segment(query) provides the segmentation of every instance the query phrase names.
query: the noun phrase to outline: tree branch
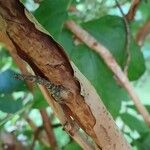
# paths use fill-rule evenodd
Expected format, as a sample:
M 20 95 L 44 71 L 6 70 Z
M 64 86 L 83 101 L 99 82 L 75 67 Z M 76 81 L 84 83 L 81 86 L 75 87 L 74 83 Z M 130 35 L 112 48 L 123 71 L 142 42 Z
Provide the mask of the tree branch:
M 142 0 L 132 0 L 132 2 L 129 10 L 126 16 L 126 18 L 129 22 L 133 20 L 135 16 L 135 14 L 139 5 L 141 1 Z
M 138 31 L 138 32 L 136 36 L 136 40 L 139 45 L 142 45 L 144 40 L 145 40 L 146 36 L 150 33 L 150 19 L 148 19 L 145 23 Z
M 132 99 L 136 107 L 139 112 L 143 117 L 143 118 L 149 127 L 150 127 L 150 117 L 148 112 L 141 102 L 140 101 L 139 97 L 138 97 L 130 83 L 127 77 L 123 72 L 118 64 L 112 55 L 109 51 L 108 49 L 107 49 L 102 45 L 92 36 L 86 31 L 79 26 L 73 21 L 67 21 L 66 24 L 67 28 L 72 32 L 82 41 L 89 47 L 101 56 L 107 65 L 111 70 L 117 78 L 121 84 L 126 90 Z

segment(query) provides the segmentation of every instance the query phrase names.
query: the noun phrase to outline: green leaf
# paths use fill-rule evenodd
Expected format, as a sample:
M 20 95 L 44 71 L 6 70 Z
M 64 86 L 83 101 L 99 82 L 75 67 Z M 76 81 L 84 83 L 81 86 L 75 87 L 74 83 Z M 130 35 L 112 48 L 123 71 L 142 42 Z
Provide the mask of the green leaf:
M 16 72 L 15 72 L 10 69 L 9 69 L 5 71 L 0 73 L 0 93 L 4 93 L 8 94 L 6 93 L 11 93 L 15 91 L 19 91 L 26 90 L 27 88 L 27 87 L 24 81 L 20 80 L 17 80 L 13 78 L 14 74 L 16 74 Z
M 0 110 L 7 113 L 13 113 L 11 114 L 15 113 L 23 107 L 22 100 L 21 99 L 15 100 L 14 99 L 11 95 L 6 95 L 2 96 L 1 94 L 0 99 Z
M 4 124 L 11 120 L 11 118 L 12 120 L 15 115 L 20 115 L 25 111 L 30 109 L 31 107 L 31 103 L 30 102 L 26 104 L 20 109 L 18 110 L 20 111 L 16 111 L 15 114 L 11 115 L 10 115 L 4 119 L 0 121 L 0 128 L 3 128 Z
M 46 101 L 41 92 L 37 87 L 34 91 L 34 99 L 32 108 L 34 108 L 41 109 L 47 107 L 48 105 L 47 101 Z
M 120 116 L 123 121 L 131 130 L 139 132 L 141 134 L 142 132 L 142 134 L 146 132 L 149 132 L 150 130 L 145 123 L 141 120 L 140 120 L 134 116 L 131 116 L 133 115 L 126 113 L 121 114 Z
M 127 54 L 125 49 L 126 39 L 126 33 L 125 26 L 124 22 L 122 18 L 117 16 L 105 16 L 99 19 L 87 22 L 82 25 L 84 29 L 85 29 L 92 35 L 110 51 L 116 59 L 122 68 L 123 67 L 126 60 L 126 58 Z M 140 50 L 139 46 L 135 43 L 133 39 L 131 39 L 130 52 L 131 58 L 128 75 L 130 80 L 136 80 L 144 73 L 145 69 L 145 67 L 143 55 Z
M 0 61 L 1 59 L 0 63 L 0 67 L 4 66 L 6 64 L 7 60 L 10 56 L 8 52 L 3 46 L 0 42 Z
M 76 143 L 74 142 L 70 142 L 72 143 L 67 144 L 64 149 L 65 150 L 81 150 L 81 147 Z
M 140 49 L 139 46 L 134 42 L 136 41 L 131 41 L 130 50 L 131 60 L 129 65 L 128 74 L 129 81 L 130 79 L 131 81 L 139 79 L 143 74 L 145 72 L 146 66 L 145 68 L 145 63 L 144 59 L 143 54 Z
M 118 85 L 116 83 L 111 72 L 104 63 L 104 62 L 100 60 L 99 56 L 90 49 L 84 45 L 80 45 L 73 50 L 71 54 L 72 59 L 80 70 L 89 80 L 96 89 L 99 95 L 100 95 L 106 106 L 113 116 L 116 117 L 118 114 L 121 107 L 121 101 L 123 100 L 127 100 L 128 98 L 126 94 L 122 88 Z
M 127 105 L 127 107 L 132 109 L 136 110 L 138 109 L 134 106 L 136 105 Z M 146 106 L 146 108 L 150 114 L 150 105 L 144 105 L 145 108 Z
M 72 51 L 75 46 L 73 42 L 72 35 L 67 29 L 63 29 L 60 35 L 59 34 L 59 39 L 58 40 L 60 44 L 61 44 L 68 55 L 69 56 L 71 56 Z
M 150 133 L 147 133 L 143 135 L 143 136 L 139 138 L 134 141 L 133 141 L 132 145 L 136 145 L 138 149 L 139 150 L 149 150 L 150 148 Z
M 150 5 L 150 1 L 148 0 L 144 0 L 146 1 L 141 1 L 141 3 L 138 8 L 138 9 L 142 14 L 141 13 L 142 16 L 140 21 L 144 21 L 145 22 L 148 18 L 149 20 L 150 14 L 149 15 Z
M 34 12 L 34 15 L 39 22 L 40 23 L 41 23 L 48 32 L 56 39 L 57 39 L 62 29 L 64 21 L 66 20 L 68 16 L 67 14 L 67 10 L 69 3 L 70 5 L 71 0 L 45 0 L 40 3 L 40 7 Z
M 32 132 L 34 131 L 27 128 L 23 128 L 22 133 L 24 135 L 27 137 L 29 137 L 27 138 L 31 140 L 34 133 Z

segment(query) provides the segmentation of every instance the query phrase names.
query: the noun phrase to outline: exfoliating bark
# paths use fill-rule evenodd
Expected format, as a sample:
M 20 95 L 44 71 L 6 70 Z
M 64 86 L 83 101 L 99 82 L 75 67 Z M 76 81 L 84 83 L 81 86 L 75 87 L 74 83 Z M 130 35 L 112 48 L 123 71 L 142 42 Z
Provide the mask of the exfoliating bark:
M 28 63 L 31 67 L 37 76 L 39 76 L 49 81 L 51 81 L 56 85 L 61 85 L 66 88 L 69 92 L 69 94 L 63 98 L 64 103 L 67 107 L 72 112 L 73 118 L 75 117 L 80 125 L 85 130 L 92 130 L 95 124 L 95 119 L 80 93 L 80 85 L 74 76 L 74 73 L 68 58 L 64 52 L 64 51 L 51 37 L 36 29 L 34 24 L 28 20 L 25 14 L 23 6 L 19 2 L 18 0 L 14 0 L 10 1 L 6 0 L 7 1 L 0 1 L 0 12 L 2 16 L 6 21 L 7 25 L 6 33 L 13 43 L 15 45 L 18 55 Z

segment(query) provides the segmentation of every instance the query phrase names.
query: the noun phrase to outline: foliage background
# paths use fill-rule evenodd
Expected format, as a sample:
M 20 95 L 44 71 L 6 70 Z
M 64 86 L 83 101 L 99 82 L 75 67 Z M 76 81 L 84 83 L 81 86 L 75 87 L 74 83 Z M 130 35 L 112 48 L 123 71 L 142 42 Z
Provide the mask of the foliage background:
M 65 21 L 72 19 L 85 29 L 101 43 L 109 49 L 123 69 L 127 56 L 125 49 L 126 39 L 126 34 L 124 22 L 114 0 L 44 0 L 39 4 L 35 3 L 31 0 L 22 0 L 22 2 L 26 7 L 52 36 L 53 38 L 63 46 L 70 59 L 75 63 L 80 70 L 92 83 L 101 97 L 104 103 L 116 121 L 117 124 L 124 134 L 127 139 L 135 150 L 149 150 L 150 146 L 149 142 L 150 138 L 150 131 L 136 111 L 128 95 L 125 90 L 121 88 L 119 84 L 115 80 L 113 75 L 100 57 L 83 43 L 80 42 L 65 26 Z M 35 86 L 33 96 L 24 82 L 15 80 L 12 77 L 15 72 L 19 72 L 17 67 L 2 43 L 1 42 L 0 49 L 0 124 L 1 134 L 7 131 L 14 135 L 26 148 L 32 143 L 34 131 L 28 123 L 26 119 L 26 116 L 30 118 L 39 128 L 42 124 L 42 120 L 39 111 L 41 109 L 46 109 L 52 122 L 55 135 L 59 148 L 67 150 L 72 149 L 77 150 L 81 148 L 64 132 L 59 124 L 59 122 L 46 102 L 39 89 Z M 141 48 L 135 42 L 136 35 L 140 27 L 149 19 L 150 1 L 142 1 L 134 19 L 130 24 L 132 37 L 131 41 L 130 50 L 131 60 L 129 65 L 128 76 L 135 88 L 142 101 L 150 111 L 149 93 L 150 89 L 150 43 L 150 39 L 149 35 L 145 40 Z M 119 2 L 124 12 L 127 13 L 131 2 L 130 0 L 120 0 Z M 48 149 L 47 145 L 41 144 L 38 139 L 35 144 L 34 149 Z M 2 136 L 0 139 L 0 143 L 4 142 Z M 70 10 L 72 5 L 75 10 L 73 11 Z

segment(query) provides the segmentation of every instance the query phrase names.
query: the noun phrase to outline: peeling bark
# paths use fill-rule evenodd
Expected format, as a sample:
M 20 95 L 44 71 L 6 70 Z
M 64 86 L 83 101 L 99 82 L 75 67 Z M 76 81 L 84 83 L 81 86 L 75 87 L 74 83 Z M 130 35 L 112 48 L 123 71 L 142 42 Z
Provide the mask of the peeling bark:
M 62 47 L 60 46 L 49 36 L 36 29 L 34 24 L 28 20 L 24 12 L 24 8 L 18 0 L 0 0 L 0 14 L 2 18 L 3 25 L 0 21 L 0 29 L 9 39 L 15 47 L 19 56 L 27 62 L 31 67 L 36 75 L 41 77 L 57 85 L 61 85 L 67 89 L 67 93 L 62 96 L 63 104 L 60 104 L 64 111 L 68 111 L 68 113 L 85 132 L 96 142 L 100 149 L 105 150 L 129 150 L 130 146 L 123 137 L 116 126 L 111 116 L 106 109 L 104 105 L 97 94 L 95 90 L 85 78 L 73 64 L 71 65 L 69 60 L 64 51 Z

